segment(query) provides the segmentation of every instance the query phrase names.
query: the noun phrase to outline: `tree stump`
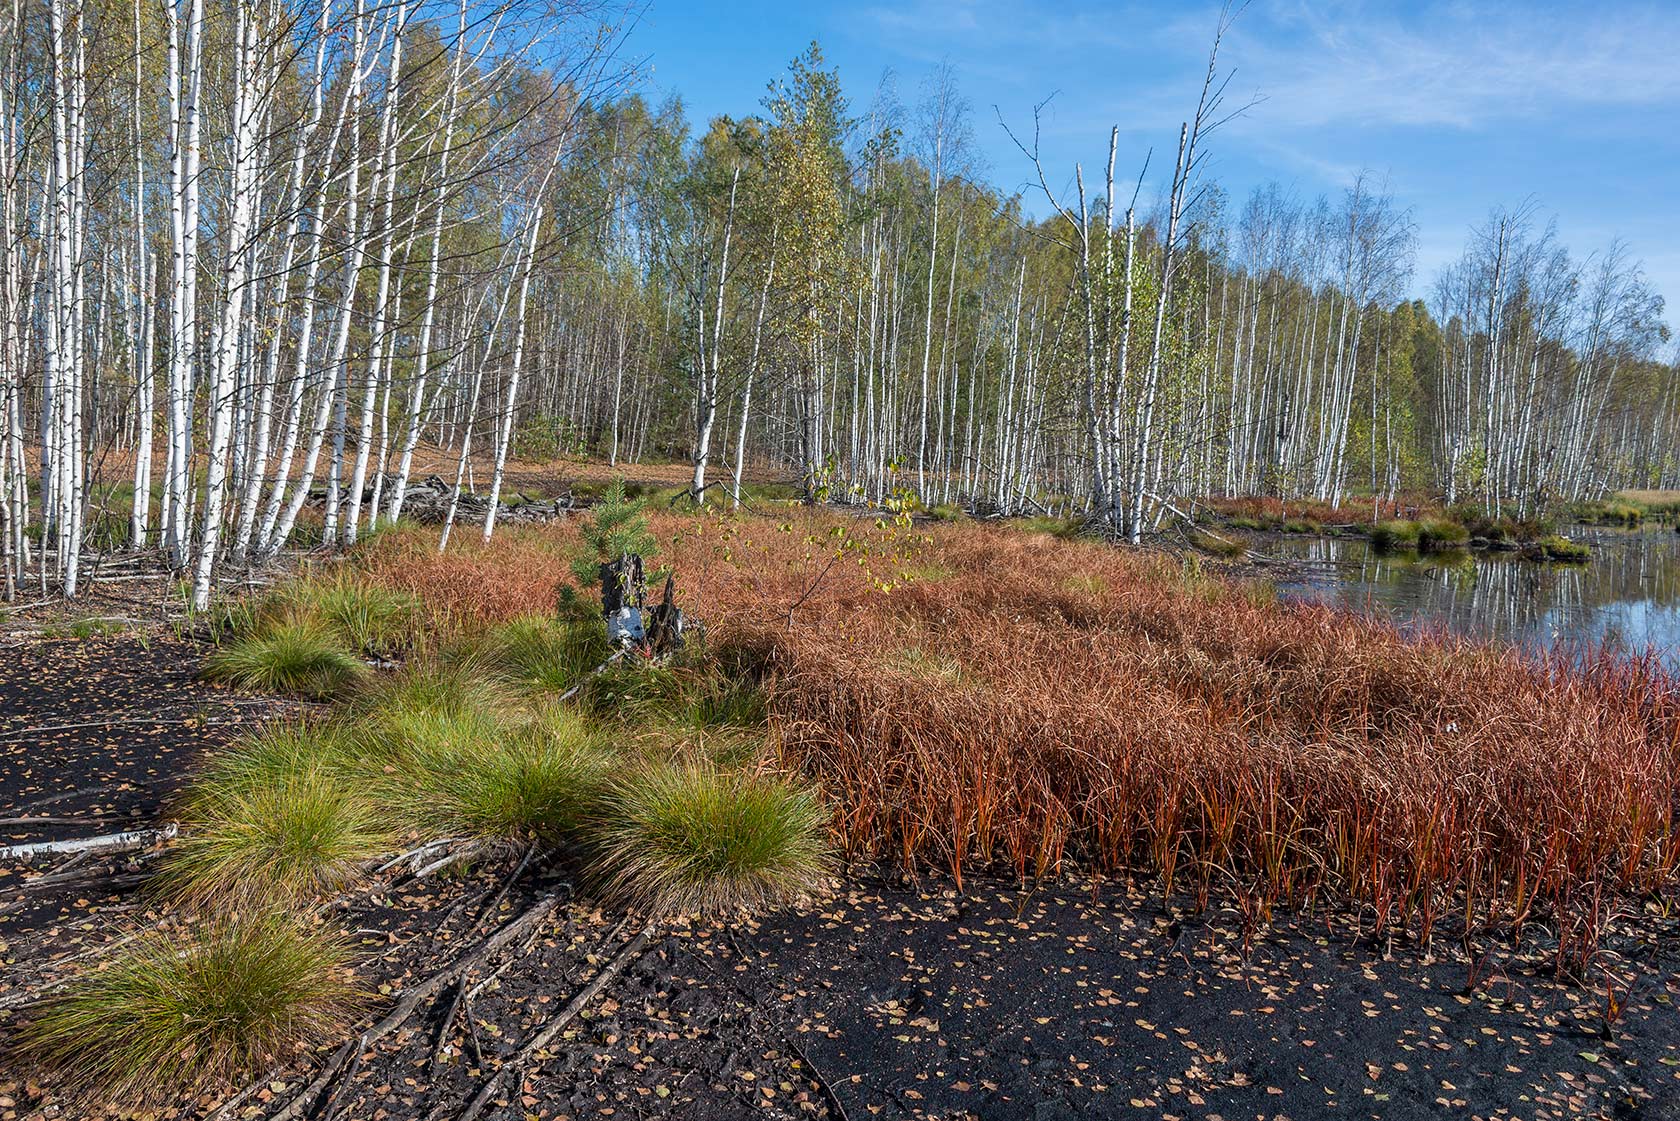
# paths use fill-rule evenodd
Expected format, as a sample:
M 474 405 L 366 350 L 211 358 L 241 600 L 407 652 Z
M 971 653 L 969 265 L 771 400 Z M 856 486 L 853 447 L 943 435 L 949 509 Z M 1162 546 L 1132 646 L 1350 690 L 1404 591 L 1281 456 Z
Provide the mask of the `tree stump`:
M 616 560 L 600 564 L 602 607 L 610 643 L 616 646 L 625 647 L 640 645 L 646 640 L 642 614 L 646 596 L 646 585 L 642 558 L 638 554 L 625 553 Z

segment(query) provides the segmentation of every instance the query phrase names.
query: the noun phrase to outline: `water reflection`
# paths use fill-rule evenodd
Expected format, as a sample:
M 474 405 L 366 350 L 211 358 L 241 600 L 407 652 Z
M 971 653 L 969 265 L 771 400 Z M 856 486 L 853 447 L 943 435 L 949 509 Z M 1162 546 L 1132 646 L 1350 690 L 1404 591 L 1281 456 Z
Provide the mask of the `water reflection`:
M 1493 637 L 1527 646 L 1549 647 L 1559 643 L 1611 643 L 1630 652 L 1654 648 L 1668 665 L 1680 669 L 1680 534 L 1662 528 L 1634 531 L 1579 528 L 1570 535 L 1594 545 L 1594 559 L 1587 565 L 1542 565 L 1508 554 L 1457 554 L 1441 557 L 1382 556 L 1361 539 L 1273 538 L 1257 550 L 1290 563 L 1276 581 L 1282 594 L 1386 613 L 1403 625 L 1442 625 L 1461 633 Z

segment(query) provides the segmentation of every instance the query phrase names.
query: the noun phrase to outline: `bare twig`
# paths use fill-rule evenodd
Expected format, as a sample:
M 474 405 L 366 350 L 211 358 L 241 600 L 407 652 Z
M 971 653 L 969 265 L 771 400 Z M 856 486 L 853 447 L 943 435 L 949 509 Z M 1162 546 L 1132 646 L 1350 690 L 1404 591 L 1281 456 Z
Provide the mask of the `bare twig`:
M 480 842 L 474 842 L 457 849 L 413 872 L 411 879 L 420 880 L 457 865 L 463 864 L 487 851 L 490 846 Z
M 577 695 L 589 678 L 599 674 L 615 662 L 619 660 L 628 652 L 621 648 L 582 677 L 577 683 L 560 695 L 558 701 L 563 702 Z
M 352 1059 L 403 1025 L 423 1001 L 435 996 L 499 950 L 548 917 L 560 902 L 560 893 L 551 893 L 499 930 L 474 951 L 461 957 L 423 982 L 406 990 L 385 1018 L 339 1048 L 313 1080 L 275 1116 L 271 1121 L 297 1121 L 307 1115 L 323 1091 Z
M 260 1078 L 222 1104 L 205 1121 L 226 1121 L 234 1116 L 240 1105 L 269 1084 L 285 1069 L 278 1066 L 271 1069 Z
M 458 1121 L 474 1121 L 490 1103 L 505 1078 L 511 1073 L 521 1072 L 540 1052 L 548 1047 L 566 1026 L 594 1000 L 611 980 L 628 965 L 640 958 L 656 928 L 656 922 L 650 921 L 614 958 L 599 970 L 589 984 L 584 987 L 551 1022 L 495 1073 L 486 1082 L 464 1112 L 459 1115 Z M 434 1111 L 432 1118 L 437 1119 L 447 1115 Z
M 411 861 L 411 869 L 417 872 L 421 865 L 420 860 L 434 851 L 456 843 L 462 838 L 449 837 L 428 841 L 397 855 L 375 869 L 375 873 L 383 873 L 405 861 Z

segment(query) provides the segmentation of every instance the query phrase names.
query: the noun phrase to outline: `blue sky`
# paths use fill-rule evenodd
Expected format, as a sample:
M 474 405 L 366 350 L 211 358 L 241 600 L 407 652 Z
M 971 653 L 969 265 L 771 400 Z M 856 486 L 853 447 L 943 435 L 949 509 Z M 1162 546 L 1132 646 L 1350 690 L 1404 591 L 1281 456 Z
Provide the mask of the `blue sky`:
M 1384 4 L 1322 0 L 1254 0 L 1239 17 L 1222 50 L 1232 102 L 1260 100 L 1214 136 L 1209 171 L 1238 202 L 1255 185 L 1274 180 L 1306 197 L 1339 191 L 1362 169 L 1387 182 L 1400 205 L 1411 208 L 1420 235 L 1412 291 L 1427 296 L 1438 267 L 1459 256 L 1469 231 L 1495 207 L 1533 202 L 1578 258 L 1622 238 L 1670 304 L 1669 323 L 1680 319 L 1680 3 L 1584 5 L 1460 2 Z M 1218 8 L 1210 4 L 1098 4 L 1075 0 L 911 0 L 890 4 L 652 0 L 626 42 L 628 56 L 644 64 L 643 88 L 652 94 L 681 93 L 697 126 L 715 114 L 755 112 L 766 85 L 814 37 L 838 67 L 855 110 L 867 106 L 884 71 L 893 71 L 901 101 L 914 107 L 929 71 L 946 60 L 972 109 L 973 135 L 989 181 L 1006 189 L 1025 188 L 1034 174 L 997 122 L 1030 132 L 1032 105 L 1055 94 L 1045 114 L 1041 145 L 1053 187 L 1070 181 L 1075 160 L 1099 176 L 1111 125 L 1121 126 L 1120 168 L 1134 171 L 1152 145 L 1158 167 L 1170 160 L 1179 122 L 1192 110 Z M 1029 191 L 1032 212 L 1046 209 Z

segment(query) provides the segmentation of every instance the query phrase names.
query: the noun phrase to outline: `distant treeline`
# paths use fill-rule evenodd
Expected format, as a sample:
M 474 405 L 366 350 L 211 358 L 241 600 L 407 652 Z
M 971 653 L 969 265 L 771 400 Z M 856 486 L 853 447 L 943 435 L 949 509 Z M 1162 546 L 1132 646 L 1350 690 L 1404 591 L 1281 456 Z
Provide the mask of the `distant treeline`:
M 84 549 L 157 548 L 208 598 L 219 565 L 262 560 L 293 539 L 311 487 L 329 491 L 320 537 L 338 544 L 401 512 L 415 447 L 434 442 L 458 457 L 454 483 L 499 486 L 508 456 L 689 459 L 697 497 L 736 491 L 746 461 L 786 466 L 815 497 L 877 501 L 891 496 L 1010 512 L 1072 506 L 1136 537 L 1179 495 L 1261 493 L 1326 499 L 1424 489 L 1517 514 L 1622 486 L 1675 486 L 1680 472 L 1680 372 L 1666 351 L 1661 303 L 1621 245 L 1573 258 L 1531 209 L 1495 210 L 1424 301 L 1407 300 L 1416 237 L 1409 214 L 1369 175 L 1330 198 L 1302 199 L 1270 186 L 1236 202 L 1202 173 L 1226 116 L 1217 54 L 1176 147 L 1164 136 L 1151 171 L 1110 142 L 1106 167 L 1048 168 L 1032 202 L 984 184 L 969 110 L 946 68 L 903 103 L 891 81 L 854 103 L 814 44 L 744 113 L 691 129 L 680 101 L 648 105 L 618 63 L 621 13 L 599 5 L 445 4 L 438 0 L 168 0 L 160 5 L 54 0 L 0 16 L 0 555 L 8 595 L 25 581 L 75 594 Z M 1031 155 L 1031 120 L 1009 122 Z

